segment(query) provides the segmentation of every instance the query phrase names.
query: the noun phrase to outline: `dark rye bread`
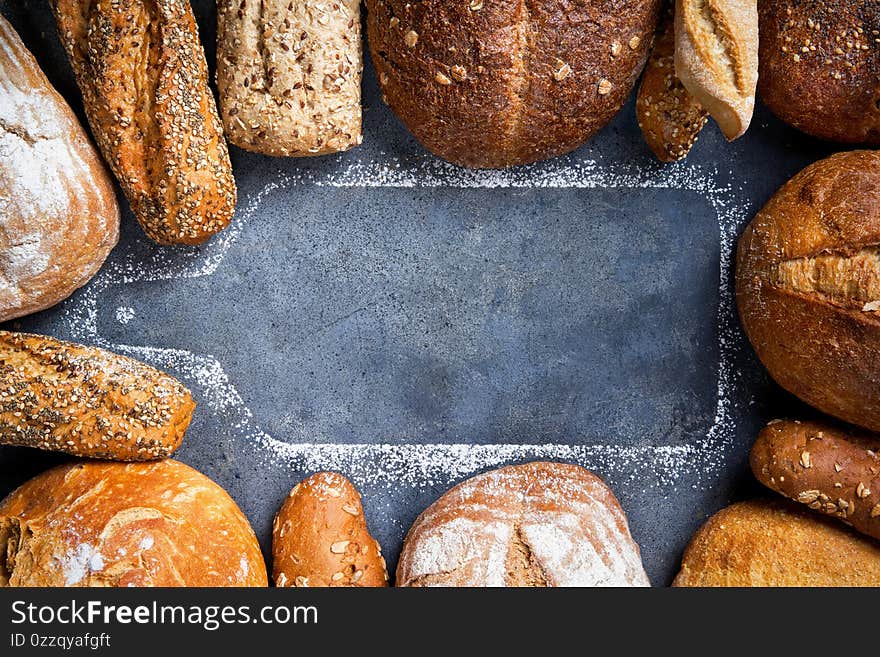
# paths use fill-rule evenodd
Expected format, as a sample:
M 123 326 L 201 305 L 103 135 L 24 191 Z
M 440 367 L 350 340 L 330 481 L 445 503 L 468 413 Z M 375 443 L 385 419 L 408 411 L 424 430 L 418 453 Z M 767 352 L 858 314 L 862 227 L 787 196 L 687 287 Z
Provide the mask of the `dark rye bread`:
M 736 293 L 741 320 L 754 349 L 774 379 L 784 388 L 825 413 L 872 430 L 880 430 L 880 238 L 880 152 L 854 151 L 833 155 L 806 168 L 782 187 L 746 228 L 738 243 Z
M 759 94 L 767 106 L 784 121 L 809 134 L 834 141 L 880 145 L 880 3 L 876 0 L 759 0 L 760 58 Z
M 759 481 L 773 490 L 805 505 L 811 509 L 840 519 L 867 535 L 880 539 L 880 436 L 830 423 L 788 420 L 775 420 L 767 425 L 760 433 L 752 449 L 750 462 L 753 472 Z
M 625 102 L 644 64 L 659 14 L 661 0 L 574 0 L 564 3 L 542 0 L 516 0 L 508 3 L 483 0 L 425 0 L 413 3 L 402 0 L 367 0 L 369 44 L 384 98 L 416 138 L 432 152 L 452 162 L 471 167 L 498 168 L 532 162 L 566 153 L 581 145 L 611 119 Z

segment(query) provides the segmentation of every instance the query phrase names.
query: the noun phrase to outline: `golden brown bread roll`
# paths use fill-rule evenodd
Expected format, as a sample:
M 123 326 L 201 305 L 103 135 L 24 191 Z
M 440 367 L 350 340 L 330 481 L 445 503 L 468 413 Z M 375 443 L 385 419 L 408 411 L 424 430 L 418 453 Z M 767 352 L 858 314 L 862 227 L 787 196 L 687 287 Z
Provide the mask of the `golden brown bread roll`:
M 208 87 L 206 57 L 198 38 L 197 26 L 188 0 L 51 0 L 60 35 L 80 87 L 90 125 L 107 162 L 119 180 L 137 218 L 148 236 L 161 244 L 198 244 L 227 226 L 234 212 L 236 192 L 228 151 L 212 93 Z
M 142 363 L 98 348 L 82 346 L 45 336 L 0 331 L 0 444 L 24 446 L 64 452 L 78 456 L 107 459 L 140 461 L 167 457 L 180 445 L 195 405 L 189 391 L 174 378 Z
M 876 431 L 880 428 L 880 248 L 880 152 L 856 151 L 834 155 L 810 166 L 784 185 L 748 226 L 739 240 L 736 279 L 736 296 L 743 325 L 756 352 L 775 380 L 783 387 L 815 407 L 838 418 Z
M 115 586 L 267 586 L 267 574 L 260 550 L 250 524 L 228 494 L 209 478 L 174 459 L 149 463 L 77 462 L 53 468 L 25 483 L 0 503 L 0 582 L 0 586 Z
M 694 535 L 683 556 L 681 569 L 673 583 L 677 587 L 829 587 L 844 586 L 873 587 L 880 586 L 880 544 L 786 500 L 741 502 L 719 511 Z
M 293 488 L 276 515 L 273 525 L 273 579 L 278 587 L 377 587 L 388 586 L 388 575 L 379 544 L 369 533 L 363 513 L 360 495 L 348 479 L 337 473 L 321 472 L 309 477 Z
M 366 0 L 368 41 L 384 98 L 404 124 L 428 150 L 449 161 L 466 166 L 497 168 L 532 162 L 568 152 L 584 143 L 617 113 L 629 95 L 642 68 L 659 14 L 660 0 L 576 0 L 564 3 L 548 0 L 520 0 L 502 3 L 485 0 Z
M 763 101 L 782 120 L 811 135 L 835 141 L 880 145 L 880 8 L 878 0 L 760 0 L 760 74 L 758 90 Z
M 750 462 L 753 472 L 759 481 L 773 490 L 799 502 L 818 512 L 837 517 L 867 535 L 880 539 L 880 436 L 824 422 L 777 420 L 767 425 L 760 433 L 752 449 Z
M 523 586 L 527 587 L 568 586 L 648 586 L 649 582 L 641 562 L 639 549 L 631 537 L 624 514 L 612 492 L 598 477 L 578 466 L 559 463 L 534 462 L 523 465 L 505 467 L 476 476 L 452 488 L 419 516 L 406 537 L 397 570 L 397 586 Z
M 105 167 L 71 109 L 51 85 L 9 23 L 0 15 L 0 322 L 45 309 L 63 300 L 84 284 L 97 272 L 118 239 L 119 211 L 113 187 Z

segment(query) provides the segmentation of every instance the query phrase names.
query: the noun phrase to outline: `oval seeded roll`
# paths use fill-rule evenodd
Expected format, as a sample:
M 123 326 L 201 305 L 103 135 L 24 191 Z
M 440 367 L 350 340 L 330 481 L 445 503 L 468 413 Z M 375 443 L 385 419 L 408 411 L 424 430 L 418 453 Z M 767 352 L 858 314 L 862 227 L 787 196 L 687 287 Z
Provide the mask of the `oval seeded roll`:
M 98 587 L 103 586 L 267 586 L 267 576 L 260 549 L 250 524 L 228 494 L 208 477 L 175 460 L 133 464 L 90 461 L 59 466 L 33 478 L 0 502 L 0 553 L 7 557 L 0 561 L 0 586 Z
M 760 0 L 760 70 L 758 90 L 763 101 L 778 117 L 804 132 L 825 139 L 853 143 L 880 144 L 880 15 L 880 4 L 875 0 Z
M 452 488 L 419 516 L 408 533 L 400 558 L 397 573 L 397 586 L 523 586 L 527 587 L 566 586 L 649 586 L 637 546 L 630 535 L 625 516 L 612 492 L 598 477 L 578 466 L 559 463 L 537 462 L 506 467 L 476 476 Z
M 867 535 L 880 539 L 880 436 L 823 422 L 776 420 L 767 425 L 760 433 L 751 451 L 751 467 L 757 479 L 773 490 L 806 505 L 811 509 L 840 519 Z
M 827 519 L 812 513 L 790 502 L 780 501 L 751 501 L 735 504 L 718 512 L 694 535 L 683 556 L 681 569 L 673 583 L 674 587 L 785 587 L 880 586 L 880 544 Z
M 843 420 L 874 430 L 880 429 L 880 273 L 880 152 L 855 151 L 836 155 L 809 166 L 780 189 L 744 231 L 737 247 L 736 297 L 743 326 L 761 361 L 780 385 L 818 409 Z
M 388 575 L 378 542 L 370 535 L 363 513 L 360 495 L 351 482 L 339 473 L 322 472 L 310 476 L 293 488 L 276 515 L 273 525 L 273 579 L 278 587 L 318 587 L 380 587 L 388 585 Z
M 84 457 L 131 461 L 147 460 L 167 457 L 179 447 L 191 418 L 195 404 L 189 391 L 173 377 L 132 359 L 97 348 L 79 345 L 44 336 L 0 331 L 0 444 L 23 446 L 63 452 Z
M 367 25 L 369 46 L 384 98 L 414 136 L 434 154 L 455 163 L 473 167 L 499 168 L 532 162 L 571 151 L 585 142 L 616 114 L 629 95 L 644 64 L 661 6 L 660 0 L 576 0 L 564 3 L 547 0 L 518 0 L 504 3 L 485 0 L 367 0 Z

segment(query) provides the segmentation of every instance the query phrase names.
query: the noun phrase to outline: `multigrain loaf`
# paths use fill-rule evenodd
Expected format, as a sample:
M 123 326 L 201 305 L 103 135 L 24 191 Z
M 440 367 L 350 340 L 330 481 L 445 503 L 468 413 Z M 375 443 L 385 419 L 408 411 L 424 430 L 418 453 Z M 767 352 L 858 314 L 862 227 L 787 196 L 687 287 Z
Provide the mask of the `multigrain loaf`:
M 362 62 L 360 0 L 325 2 L 278 0 L 220 0 L 218 4 L 217 73 L 221 114 L 228 139 L 237 146 L 268 155 L 295 156 L 322 155 L 346 150 L 361 143 L 361 84 Z
M 171 586 L 267 586 L 267 577 L 262 555 L 250 524 L 230 496 L 209 478 L 178 461 L 168 460 L 133 464 L 90 461 L 61 465 L 31 479 L 0 502 L 0 586 L 82 587 Z
M 835 155 L 811 165 L 783 186 L 742 233 L 737 250 L 736 297 L 743 326 L 758 356 L 774 379 L 782 386 L 816 408 L 841 419 L 873 430 L 880 430 L 880 230 L 880 152 L 854 151 Z
M 827 422 L 776 420 L 767 425 L 760 433 L 751 451 L 751 468 L 758 480 L 773 490 L 801 503 L 818 512 L 838 518 L 865 534 L 880 539 L 880 436 Z
M 401 586 L 518 586 L 533 587 L 562 586 L 648 586 L 649 582 L 642 565 L 638 547 L 631 537 L 624 514 L 612 492 L 600 479 L 585 469 L 569 464 L 536 462 L 517 466 L 509 466 L 476 476 L 452 488 L 419 516 L 408 533 L 398 564 L 396 585 Z
M 782 120 L 811 135 L 834 141 L 880 145 L 880 3 L 875 0 L 760 0 L 760 74 L 758 90 L 763 101 Z
M 675 19 L 675 60 L 676 74 L 689 92 L 713 117 L 728 140 L 736 139 L 745 133 L 752 119 L 758 74 L 758 18 L 756 0 L 676 0 Z
M 675 57 L 674 16 L 671 3 L 665 12 L 648 60 L 639 88 L 636 104 L 638 124 L 647 143 L 658 159 L 664 162 L 672 162 L 683 159 L 690 151 L 707 121 L 707 112 L 685 88 L 675 73 Z
M 743 501 L 719 511 L 694 535 L 684 554 L 680 571 L 672 584 L 676 587 L 880 587 L 880 544 L 843 526 L 787 501 Z
M 464 166 L 498 168 L 542 160 L 577 148 L 609 121 L 625 102 L 642 68 L 659 14 L 660 0 L 575 0 L 563 3 L 546 0 L 517 0 L 505 3 L 483 0 L 367 0 L 368 42 L 384 98 L 404 124 L 428 150 L 450 161 Z
M 51 85 L 10 24 L 0 15 L 0 322 L 42 310 L 58 303 L 87 282 L 98 270 L 118 240 L 119 212 L 113 187 L 103 163 L 71 109 Z
M 68 54 L 81 91 L 89 123 L 107 162 L 120 182 L 136 217 L 149 237 L 162 244 L 199 244 L 228 225 L 234 212 L 236 192 L 229 155 L 214 99 L 208 85 L 207 66 L 189 0 L 51 0 L 61 40 Z
M 142 363 L 98 348 L 82 346 L 44 336 L 0 331 L 0 444 L 24 446 L 64 452 L 83 457 L 131 461 L 147 460 L 168 457 L 180 445 L 195 405 L 189 391 L 174 378 Z
M 351 482 L 339 473 L 321 472 L 311 476 L 295 486 L 284 501 L 273 522 L 273 580 L 278 587 L 376 587 L 389 586 L 386 565 L 378 542 L 370 535 L 364 516 L 360 495 Z

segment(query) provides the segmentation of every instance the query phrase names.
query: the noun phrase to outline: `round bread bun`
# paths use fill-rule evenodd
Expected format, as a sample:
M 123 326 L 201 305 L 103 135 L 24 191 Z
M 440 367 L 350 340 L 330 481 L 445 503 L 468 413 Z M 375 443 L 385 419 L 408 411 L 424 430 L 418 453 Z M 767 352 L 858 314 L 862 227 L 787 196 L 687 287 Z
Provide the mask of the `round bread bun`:
M 661 0 L 600 0 L 496 2 L 485 0 L 366 0 L 369 47 L 385 100 L 416 138 L 431 152 L 451 162 L 471 167 L 498 168 L 533 162 L 572 151 L 608 123 L 626 101 L 644 64 L 659 15 Z
M 559 463 L 535 462 L 522 465 L 505 467 L 476 476 L 452 488 L 419 516 L 408 533 L 398 564 L 397 586 L 462 586 L 477 587 L 500 586 L 650 586 L 642 564 L 638 547 L 631 537 L 625 516 L 613 493 L 598 477 L 578 466 Z
M 761 0 L 759 4 L 760 38 L 758 91 L 764 103 L 782 120 L 807 133 L 823 139 L 851 143 L 880 144 L 880 10 L 880 4 L 875 0 Z
M 267 573 L 260 549 L 250 524 L 228 494 L 208 477 L 175 460 L 144 463 L 127 463 L 87 461 L 58 466 L 31 479 L 0 502 L 0 555 L 0 586 L 86 587 L 113 586 L 267 586 Z
M 117 242 L 119 227 L 119 211 L 113 186 L 103 163 L 71 109 L 51 85 L 9 23 L 0 15 L 0 322 L 43 310 L 68 297 L 95 274 Z

